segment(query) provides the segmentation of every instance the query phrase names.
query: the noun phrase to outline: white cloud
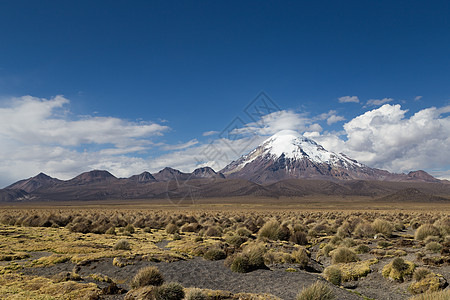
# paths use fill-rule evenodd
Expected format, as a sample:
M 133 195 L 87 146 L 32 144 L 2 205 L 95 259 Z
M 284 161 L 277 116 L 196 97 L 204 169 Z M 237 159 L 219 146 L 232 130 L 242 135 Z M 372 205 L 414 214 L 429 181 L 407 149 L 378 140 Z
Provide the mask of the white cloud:
M 95 169 L 105 169 L 119 177 L 127 177 L 144 171 L 155 172 L 167 166 L 187 172 L 201 166 L 210 166 L 217 171 L 241 155 L 247 153 L 270 135 L 284 129 L 296 130 L 315 140 L 329 150 L 346 153 L 350 157 L 371 166 L 398 172 L 420 169 L 440 169 L 441 178 L 447 176 L 450 168 L 450 116 L 450 106 L 424 109 L 407 118 L 406 111 L 399 105 L 386 104 L 354 118 L 343 125 L 343 130 L 339 132 L 324 132 L 318 121 L 326 121 L 330 125 L 345 119 L 334 110 L 311 118 L 304 113 L 285 110 L 263 116 L 260 122 L 252 122 L 241 126 L 232 132 L 237 134 L 236 138 L 217 137 L 209 144 L 204 144 L 195 139 L 175 145 L 170 145 L 154 142 L 152 138 L 168 131 L 170 127 L 148 122 L 131 122 L 111 117 L 96 117 L 88 116 L 73 118 L 67 108 L 69 100 L 61 96 L 50 99 L 40 99 L 28 96 L 9 100 L 11 105 L 0 107 L 0 158 L 0 186 L 4 186 L 20 179 L 35 175 L 41 171 L 62 179 L 68 179 L 85 171 Z M 170 151 L 169 153 L 155 157 L 148 157 L 148 150 L 155 147 Z M 212 131 L 203 133 L 203 136 L 211 136 L 219 132 Z
M 344 120 L 346 119 L 342 116 L 337 115 L 337 111 L 335 110 L 331 110 L 326 113 L 323 113 L 317 116 L 315 119 L 320 120 L 327 120 L 327 124 L 330 125 Z M 312 130 L 310 131 L 314 131 L 316 130 Z
M 12 99 L 12 105 L 5 108 L 0 108 L 0 137 L 3 139 L 13 140 L 23 144 L 33 145 L 34 144 L 56 144 L 66 146 L 77 146 L 81 144 L 112 144 L 117 147 L 127 146 L 131 143 L 144 144 L 148 143 L 144 138 L 161 134 L 170 128 L 154 123 L 143 122 L 139 123 L 125 121 L 121 119 L 110 117 L 96 117 L 86 116 L 77 120 L 70 120 L 67 116 L 67 112 L 61 114 L 59 110 L 65 105 L 69 103 L 69 100 L 61 96 L 57 96 L 49 100 L 37 98 L 29 96 Z
M 384 98 L 382 99 L 372 99 L 368 100 L 366 104 L 368 105 L 375 106 L 383 105 L 383 104 L 391 102 L 395 99 L 391 98 Z
M 298 113 L 288 110 L 282 110 L 263 116 L 259 122 L 253 122 L 246 124 L 240 128 L 236 129 L 234 133 L 245 134 L 271 135 L 282 130 L 294 130 L 302 132 L 312 125 L 312 120 L 305 115 L 307 114 Z
M 197 139 L 193 139 L 189 141 L 188 142 L 175 145 L 166 145 L 162 147 L 165 150 L 180 150 L 188 148 L 199 143 Z
M 345 120 L 346 119 L 342 116 L 333 115 L 327 118 L 327 124 L 330 125 L 331 125 L 338 122 Z
M 416 101 L 418 101 L 422 99 L 424 97 L 422 96 L 417 96 L 413 99 Z
M 338 99 L 339 103 L 359 103 L 360 100 L 359 99 L 357 96 L 344 96 L 339 98 Z
M 430 169 L 445 166 L 450 166 L 450 125 L 450 117 L 443 115 L 450 111 L 450 105 L 439 109 L 433 107 L 421 110 L 409 118 L 405 117 L 407 110 L 402 110 L 400 105 L 385 104 L 381 107 L 367 112 L 351 120 L 344 125 L 344 137 L 329 133 L 321 135 L 314 133 L 314 138 L 326 148 L 336 152 L 344 152 L 349 156 L 372 167 L 376 167 L 395 172 L 401 172 L 420 169 Z
M 148 150 L 153 144 L 150 138 L 161 135 L 169 130 L 168 126 L 147 122 L 132 122 L 112 117 L 99 117 L 87 116 L 72 118 L 66 106 L 71 102 L 62 96 L 57 96 L 51 99 L 45 99 L 28 96 L 9 99 L 0 108 L 0 155 L 1 159 L 0 168 L 0 186 L 4 186 L 16 180 L 35 175 L 42 171 L 61 178 L 66 179 L 76 175 L 80 172 L 97 168 L 107 168 L 119 176 L 129 173 L 130 168 L 140 169 L 137 162 L 141 163 L 143 159 L 124 156 L 125 154 L 136 153 Z
M 208 131 L 206 132 L 205 132 L 201 135 L 205 136 L 208 136 L 215 135 L 219 133 L 219 131 Z

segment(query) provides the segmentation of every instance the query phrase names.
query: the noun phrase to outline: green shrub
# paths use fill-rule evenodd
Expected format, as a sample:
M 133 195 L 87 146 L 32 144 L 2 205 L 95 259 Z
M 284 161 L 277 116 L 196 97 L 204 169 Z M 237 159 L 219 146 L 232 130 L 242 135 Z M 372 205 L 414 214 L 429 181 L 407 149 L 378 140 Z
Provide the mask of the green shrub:
M 125 239 L 119 239 L 115 244 L 113 248 L 115 250 L 130 250 L 131 248 L 129 242 Z
M 160 286 L 156 287 L 153 292 L 156 300 L 181 300 L 184 298 L 185 294 L 183 288 L 179 283 L 171 282 L 169 283 L 165 283 Z
M 137 288 L 151 285 L 156 286 L 162 285 L 164 281 L 164 277 L 156 267 L 150 266 L 151 267 L 147 267 L 140 269 L 133 279 L 131 283 L 131 287 L 133 288 Z
M 329 281 L 335 285 L 339 286 L 341 284 L 342 278 L 342 272 L 339 267 L 331 266 L 324 270 L 324 277 Z
M 429 236 L 439 236 L 440 234 L 439 229 L 434 226 L 430 224 L 423 224 L 416 230 L 415 235 L 415 239 L 418 240 L 423 240 Z
M 381 219 L 376 219 L 372 224 L 372 226 L 376 233 L 380 233 L 387 236 L 391 236 L 394 228 L 392 224 L 389 222 L 385 220 Z
M 340 247 L 331 252 L 332 264 L 353 262 L 357 261 L 357 254 L 348 248 L 344 247 Z
M 218 260 L 225 259 L 227 255 L 226 254 L 222 249 L 216 248 L 209 248 L 205 253 L 203 257 L 208 260 Z
M 296 300 L 330 300 L 335 299 L 335 298 L 331 290 L 325 283 L 318 281 L 315 282 L 315 283 L 305 288 L 297 295 Z

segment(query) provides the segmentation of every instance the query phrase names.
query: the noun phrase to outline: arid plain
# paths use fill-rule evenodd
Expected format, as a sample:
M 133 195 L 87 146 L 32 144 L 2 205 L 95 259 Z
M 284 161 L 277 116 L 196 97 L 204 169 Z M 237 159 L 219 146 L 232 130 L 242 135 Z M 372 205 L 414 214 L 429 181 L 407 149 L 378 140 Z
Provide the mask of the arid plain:
M 7 202 L 1 206 L 0 293 L 3 298 L 17 299 L 264 299 L 448 299 L 447 281 L 450 277 L 450 205 L 449 201 L 427 202 L 385 202 L 366 197 L 311 196 L 273 199 L 252 197 L 156 200 L 25 203 L 8 206 Z

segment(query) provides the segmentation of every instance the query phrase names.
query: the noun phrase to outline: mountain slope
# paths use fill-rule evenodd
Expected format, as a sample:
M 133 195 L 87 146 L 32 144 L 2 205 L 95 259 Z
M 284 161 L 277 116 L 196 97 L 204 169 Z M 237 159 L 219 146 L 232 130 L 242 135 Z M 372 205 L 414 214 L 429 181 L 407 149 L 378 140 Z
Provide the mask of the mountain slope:
M 28 179 L 21 180 L 7 187 L 6 188 L 6 189 L 15 190 L 22 190 L 28 193 L 30 193 L 40 188 L 49 186 L 57 184 L 61 182 L 61 180 L 54 178 L 51 177 L 43 173 L 39 173 L 39 174 L 35 176 Z
M 410 181 L 438 182 L 440 181 L 423 171 L 412 172 L 408 175 L 404 174 L 394 174 L 384 170 L 372 168 L 353 160 L 342 154 L 338 154 L 328 151 L 314 141 L 305 137 L 294 131 L 290 130 L 284 130 L 266 139 L 263 143 L 248 154 L 231 163 L 220 171 L 228 178 L 241 178 L 253 181 L 259 183 L 276 182 L 285 179 L 293 178 L 302 179 L 353 180 Z

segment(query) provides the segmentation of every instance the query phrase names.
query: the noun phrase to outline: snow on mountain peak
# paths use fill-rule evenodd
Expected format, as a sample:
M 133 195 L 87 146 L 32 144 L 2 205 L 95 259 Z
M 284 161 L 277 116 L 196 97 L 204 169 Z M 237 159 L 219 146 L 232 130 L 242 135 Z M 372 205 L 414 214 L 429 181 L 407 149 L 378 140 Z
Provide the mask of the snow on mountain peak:
M 259 146 L 248 154 L 244 156 L 233 164 L 232 168 L 226 171 L 236 171 L 241 169 L 256 159 L 261 158 L 276 160 L 282 156 L 286 159 L 293 161 L 308 160 L 315 163 L 345 166 L 356 166 L 361 167 L 362 165 L 345 157 L 345 156 L 328 151 L 314 141 L 305 137 L 296 131 L 290 130 L 282 130 L 268 138 Z
M 264 153 L 272 156 L 275 158 L 279 158 L 283 153 L 285 158 L 296 159 L 308 158 L 312 161 L 320 163 L 331 163 L 333 159 L 337 157 L 337 155 L 324 149 L 322 146 L 318 145 L 315 141 L 311 140 L 292 130 L 284 130 L 275 134 L 263 142 L 261 146 L 264 148 Z

